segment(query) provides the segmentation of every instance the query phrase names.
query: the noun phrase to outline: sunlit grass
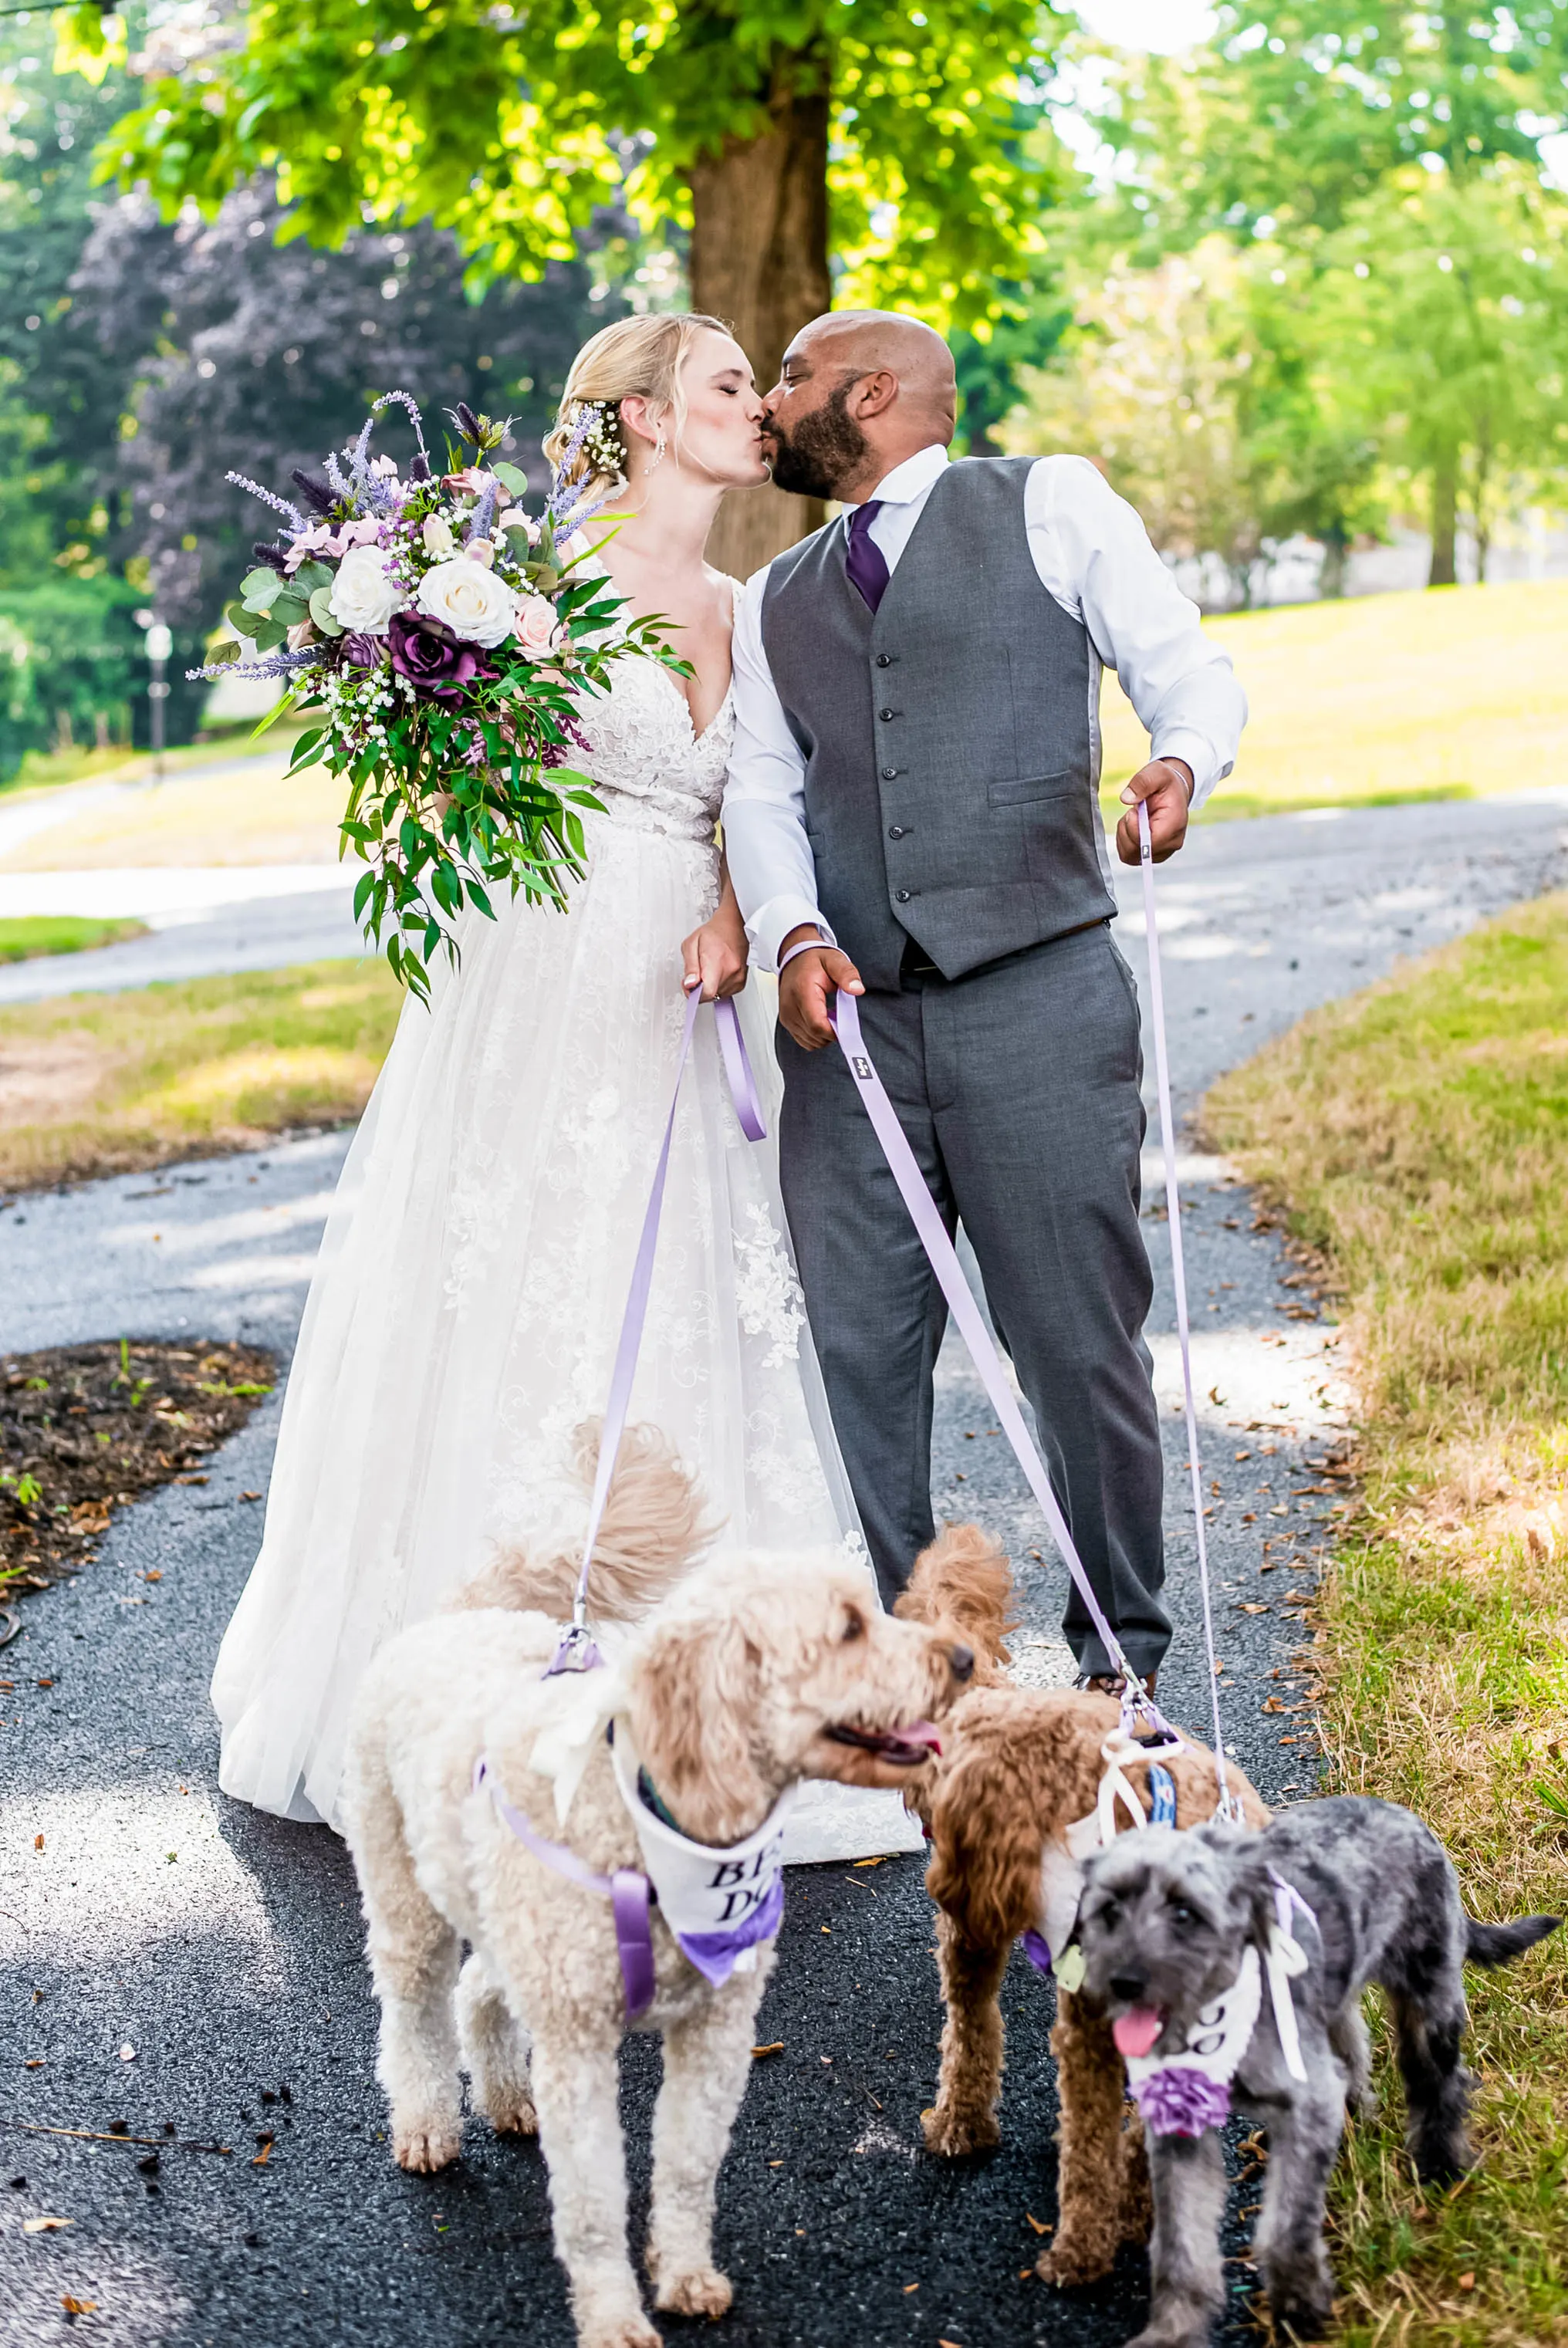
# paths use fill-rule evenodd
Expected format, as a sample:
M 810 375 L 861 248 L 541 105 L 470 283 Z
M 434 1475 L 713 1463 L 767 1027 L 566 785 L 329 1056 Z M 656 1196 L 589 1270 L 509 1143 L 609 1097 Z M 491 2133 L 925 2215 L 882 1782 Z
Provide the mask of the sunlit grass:
M 366 960 L 201 979 L 111 995 L 83 994 L 0 1011 L 0 1186 L 13 1189 L 157 1165 L 202 1152 L 251 1147 L 280 1128 L 351 1120 L 365 1106 L 402 1007 L 401 992 L 382 962 Z
M 133 920 L 108 920 L 51 915 L 0 919 L 0 963 L 89 950 L 145 934 L 145 924 Z
M 1209 1128 L 1328 1255 L 1344 1284 L 1364 1413 L 1365 1514 L 1341 1546 L 1326 1587 L 1327 1665 L 1324 1728 L 1334 1785 L 1408 1802 L 1438 1827 L 1454 1854 L 1472 1913 L 1501 1918 L 1568 1902 L 1568 900 L 1522 908 L 1366 994 L 1315 1014 L 1210 1096 Z M 1553 1939 L 1506 1974 L 1470 1976 L 1480 2172 L 1450 2196 L 1418 2192 L 1400 2147 L 1398 2088 L 1385 2076 L 1392 2118 L 1354 2129 L 1335 2202 L 1346 2338 L 1358 2343 L 1524 2348 L 1568 2338 L 1568 1946 Z
M 1360 598 L 1214 618 L 1207 631 L 1230 652 L 1252 707 L 1234 775 L 1220 786 L 1203 819 L 1333 804 L 1377 804 L 1411 798 L 1466 797 L 1559 780 L 1562 744 L 1568 732 L 1568 581 L 1557 580 Z M 1107 677 L 1103 699 L 1106 786 L 1112 794 L 1148 756 L 1147 739 L 1113 677 Z

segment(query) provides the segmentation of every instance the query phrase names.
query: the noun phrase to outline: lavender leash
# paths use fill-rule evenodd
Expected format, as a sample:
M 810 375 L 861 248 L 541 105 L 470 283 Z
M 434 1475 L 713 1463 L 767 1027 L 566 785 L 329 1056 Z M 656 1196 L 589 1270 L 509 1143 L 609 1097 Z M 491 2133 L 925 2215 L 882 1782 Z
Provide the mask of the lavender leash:
M 645 1874 L 624 1868 L 606 1875 L 594 1870 L 568 1848 L 540 1834 L 521 1812 L 505 1798 L 482 1756 L 475 1763 L 471 1782 L 473 1791 L 489 1790 L 497 1811 L 509 1830 L 536 1859 L 569 1881 L 611 1899 L 627 2018 L 635 2021 L 653 2002 L 655 1982 L 650 1918 L 650 1886 Z
M 636 1253 L 603 1418 L 596 1471 L 571 1623 L 564 1632 L 544 1676 L 595 1668 L 603 1660 L 587 1627 L 587 1593 L 592 1560 L 626 1420 L 650 1295 L 659 1226 L 681 1085 L 689 1055 L 701 1000 L 700 989 L 694 985 L 687 996 L 684 1025 L 668 1110 Z M 739 1122 L 748 1139 L 761 1140 L 767 1132 L 734 1002 L 725 997 L 713 1003 L 723 1061 Z
M 1169 1727 L 1134 1672 L 1095 1594 L 1037 1451 L 1024 1423 L 1016 1399 L 944 1225 L 889 1097 L 864 1045 L 855 998 L 841 988 L 832 1000 L 828 1015 L 913 1222 L 979 1375 L 1100 1640 L 1127 1683 L 1124 1711 L 1143 1711 L 1169 1734 Z
M 1192 1365 L 1173 1119 L 1150 822 L 1146 801 L 1138 802 L 1138 823 L 1149 968 L 1150 1020 L 1153 1036 L 1172 1274 L 1182 1375 L 1186 1426 L 1204 1635 L 1212 1710 L 1213 1746 L 1221 1813 L 1233 1823 L 1243 1823 L 1243 1807 L 1228 1787 L 1203 1510 L 1200 1444 Z

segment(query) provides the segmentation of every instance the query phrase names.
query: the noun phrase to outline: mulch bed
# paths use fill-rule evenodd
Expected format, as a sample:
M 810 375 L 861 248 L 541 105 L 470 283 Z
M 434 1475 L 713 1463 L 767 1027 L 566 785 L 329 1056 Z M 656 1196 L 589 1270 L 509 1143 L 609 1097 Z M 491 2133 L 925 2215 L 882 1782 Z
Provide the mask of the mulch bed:
M 276 1381 L 276 1364 L 271 1354 L 244 1344 L 219 1343 L 192 1346 L 119 1341 L 57 1348 L 0 1357 L 0 1606 L 16 1592 L 43 1590 L 92 1560 L 115 1509 L 172 1480 L 204 1484 L 201 1458 L 240 1428 Z

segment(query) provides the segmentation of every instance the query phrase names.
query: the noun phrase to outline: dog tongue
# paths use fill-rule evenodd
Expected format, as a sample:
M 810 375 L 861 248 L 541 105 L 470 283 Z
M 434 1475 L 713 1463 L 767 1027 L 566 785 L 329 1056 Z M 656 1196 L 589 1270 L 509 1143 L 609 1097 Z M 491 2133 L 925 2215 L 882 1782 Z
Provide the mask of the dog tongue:
M 1151 2009 L 1134 2009 L 1117 2018 L 1113 2025 L 1113 2037 L 1119 2051 L 1126 2057 L 1140 2057 L 1146 2055 L 1158 2039 L 1163 2027 L 1163 2018 L 1158 2011 Z
M 922 1721 L 893 1732 L 898 1741 L 903 1744 L 925 1748 L 939 1756 L 942 1750 L 939 1730 L 929 1721 Z

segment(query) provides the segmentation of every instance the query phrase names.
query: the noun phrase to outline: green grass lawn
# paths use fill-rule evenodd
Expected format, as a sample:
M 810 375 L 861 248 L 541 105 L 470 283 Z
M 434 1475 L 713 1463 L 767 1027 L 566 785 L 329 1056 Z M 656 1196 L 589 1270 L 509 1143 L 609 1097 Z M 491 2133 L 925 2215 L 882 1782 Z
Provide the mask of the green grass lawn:
M 1361 995 L 1316 1013 L 1209 1096 L 1208 1129 L 1290 1211 L 1299 1233 L 1326 1251 L 1344 1289 L 1362 1404 L 1365 1503 L 1326 1584 L 1326 1695 L 1320 1708 L 1334 1787 L 1406 1801 L 1439 1828 L 1454 1855 L 1471 1911 L 1488 1920 L 1568 1906 L 1568 899 L 1522 907 Z M 1400 2146 L 1398 2086 L 1385 2075 L 1389 2117 L 1356 2127 L 1336 2192 L 1346 2338 L 1363 2347 L 1524 2348 L 1568 2340 L 1568 1933 L 1503 1974 L 1470 1976 L 1481 2171 L 1453 2193 L 1418 2192 Z
M 402 1008 L 402 994 L 382 961 L 329 963 L 158 985 L 114 995 L 85 994 L 0 1011 L 0 1189 L 14 1190 L 167 1163 L 193 1155 L 253 1147 L 284 1128 L 341 1122 L 357 1117 L 369 1095 Z
M 0 920 L 0 963 L 16 962 L 44 956 L 73 953 L 119 942 L 146 933 L 146 924 L 131 920 L 96 920 L 67 916 L 38 916 Z
M 1207 622 L 1209 633 L 1230 651 L 1252 707 L 1235 773 L 1215 791 L 1204 820 L 1334 804 L 1374 804 L 1410 798 L 1465 797 L 1557 780 L 1568 724 L 1568 580 L 1382 595 L 1223 616 Z M 1103 699 L 1106 789 L 1110 797 L 1147 757 L 1147 740 L 1114 677 L 1107 677 Z

